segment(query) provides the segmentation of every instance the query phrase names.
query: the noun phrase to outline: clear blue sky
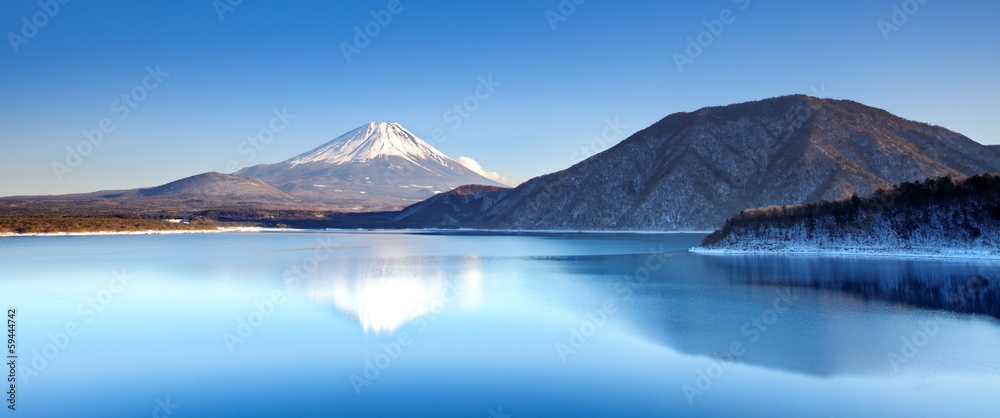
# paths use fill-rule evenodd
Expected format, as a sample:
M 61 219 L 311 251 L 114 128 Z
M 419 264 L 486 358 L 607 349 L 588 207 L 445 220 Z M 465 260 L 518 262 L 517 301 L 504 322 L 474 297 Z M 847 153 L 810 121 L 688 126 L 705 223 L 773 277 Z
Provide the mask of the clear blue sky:
M 877 22 L 890 20 L 901 0 L 773 1 L 586 1 L 558 17 L 561 1 L 401 1 L 387 25 L 371 23 L 379 33 L 347 62 L 341 44 L 354 44 L 355 27 L 365 27 L 390 1 L 244 1 L 220 17 L 216 6 L 231 1 L 70 1 L 48 14 L 36 0 L 10 0 L 0 3 L 0 135 L 0 195 L 64 193 L 151 186 L 207 171 L 225 171 L 233 160 L 241 166 L 282 161 L 370 121 L 399 122 L 453 158 L 471 156 L 486 169 L 520 180 L 568 167 L 605 129 L 607 119 L 618 119 L 628 132 L 610 139 L 616 141 L 674 112 L 795 93 L 853 99 L 912 119 L 945 126 L 983 143 L 1000 144 L 1000 3 L 994 0 L 928 1 L 885 38 Z M 84 140 L 83 130 L 97 130 L 105 118 L 116 128 L 59 182 L 51 163 L 66 163 L 67 148 Z M 735 19 L 680 73 L 673 57 L 727 8 Z M 274 109 L 285 109 L 295 117 L 249 162 L 239 145 L 271 124 Z M 480 77 L 491 76 L 500 85 L 456 126 L 444 112 L 476 93 Z M 146 99 L 125 114 L 116 98 L 131 92 Z M 156 79 L 146 78 L 147 66 L 169 74 L 151 91 Z M 430 138 L 438 127 L 449 137 L 442 143 Z

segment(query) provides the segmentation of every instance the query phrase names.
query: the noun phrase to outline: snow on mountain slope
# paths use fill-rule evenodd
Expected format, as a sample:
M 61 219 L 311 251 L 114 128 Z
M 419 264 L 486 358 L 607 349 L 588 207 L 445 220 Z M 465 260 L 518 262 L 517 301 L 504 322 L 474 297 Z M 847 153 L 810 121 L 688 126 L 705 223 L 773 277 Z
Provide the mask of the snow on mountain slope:
M 459 164 L 396 123 L 373 122 L 346 133 L 319 147 L 281 163 L 249 167 L 239 171 L 238 175 L 256 177 L 294 197 L 308 201 L 341 205 L 357 211 L 371 211 L 399 209 L 442 192 L 446 192 L 462 185 L 475 184 L 495 186 L 499 184 Z
M 352 162 L 366 162 L 379 157 L 394 156 L 400 157 L 410 162 L 417 164 L 424 160 L 431 160 L 446 165 L 453 163 L 449 158 L 396 123 L 372 122 L 347 133 L 326 144 L 298 156 L 288 161 L 293 166 L 310 163 L 342 164 Z

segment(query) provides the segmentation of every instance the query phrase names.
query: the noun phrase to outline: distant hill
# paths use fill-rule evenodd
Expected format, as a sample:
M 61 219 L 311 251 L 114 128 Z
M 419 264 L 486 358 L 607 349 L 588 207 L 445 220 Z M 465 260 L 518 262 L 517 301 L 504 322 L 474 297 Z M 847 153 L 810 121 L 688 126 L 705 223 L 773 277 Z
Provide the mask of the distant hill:
M 131 199 L 148 197 L 175 198 L 187 198 L 226 199 L 239 200 L 243 199 L 264 200 L 272 200 L 278 202 L 293 200 L 290 196 L 256 178 L 231 175 L 215 172 L 209 172 L 185 178 L 156 187 L 122 190 L 108 190 L 89 193 L 60 195 L 34 196 L 16 196 L 0 198 L 0 200 L 34 200 L 38 201 L 67 200 Z
M 298 209 L 304 206 L 293 198 L 258 179 L 217 173 L 205 173 L 155 187 L 125 190 L 101 191 L 92 193 L 48 196 L 20 196 L 0 198 L 0 211 L 7 214 L 30 215 L 121 213 L 140 214 L 156 212 L 187 212 L 208 209 L 234 209 L 251 208 Z
M 533 179 L 510 191 L 488 192 L 480 198 L 490 203 L 461 216 L 448 214 L 438 226 L 458 226 L 511 229 L 638 230 L 710 230 L 720 227 L 727 218 L 748 207 L 798 204 L 862 195 L 903 182 L 942 176 L 957 176 L 1000 171 L 1000 151 L 980 144 L 960 134 L 938 127 L 899 118 L 885 111 L 850 101 L 822 99 L 797 95 L 674 114 L 637 133 L 617 145 L 565 170 Z M 417 214 L 421 210 L 441 210 L 436 204 L 412 208 L 405 217 L 412 219 L 434 219 L 434 214 Z
M 414 226 L 433 225 L 443 227 L 455 227 L 477 223 L 482 220 L 477 217 L 487 211 L 497 202 L 501 200 L 514 189 L 494 186 L 480 185 L 466 185 L 435 196 L 406 208 L 400 212 L 392 215 L 390 219 L 402 226 Z
M 193 176 L 155 187 L 128 191 L 118 194 L 103 194 L 102 196 L 108 198 L 161 197 L 187 198 L 207 198 L 256 199 L 281 201 L 293 198 L 258 179 L 250 177 L 229 175 L 216 172 L 211 172 Z
M 230 175 L 212 172 L 186 178 L 157 187 L 139 191 L 140 196 L 161 196 L 184 197 L 206 196 L 217 197 L 255 197 L 280 200 L 291 199 L 288 195 L 256 178 Z
M 780 252 L 828 252 L 884 254 L 901 253 L 953 255 L 958 254 L 1000 256 L 1000 177 L 987 174 L 955 179 L 944 177 L 913 183 L 903 183 L 888 190 L 880 190 L 872 195 L 804 205 L 770 207 L 744 210 L 704 240 L 703 249 L 710 250 L 769 253 Z

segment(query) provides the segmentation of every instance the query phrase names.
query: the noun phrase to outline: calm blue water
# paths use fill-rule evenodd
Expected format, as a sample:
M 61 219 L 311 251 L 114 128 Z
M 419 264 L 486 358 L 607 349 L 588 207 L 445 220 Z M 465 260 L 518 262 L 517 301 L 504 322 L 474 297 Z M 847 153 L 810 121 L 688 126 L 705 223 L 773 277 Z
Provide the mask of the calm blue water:
M 553 416 L 997 416 L 1000 409 L 1000 323 L 989 316 L 954 312 L 991 302 L 1000 266 L 970 262 L 793 257 L 711 257 L 685 252 L 700 241 L 701 235 L 518 235 L 348 232 L 20 238 L 0 238 L 0 308 L 16 307 L 20 367 L 16 417 L 87 416 L 397 416 L 530 417 Z M 960 286 L 978 276 L 975 286 Z

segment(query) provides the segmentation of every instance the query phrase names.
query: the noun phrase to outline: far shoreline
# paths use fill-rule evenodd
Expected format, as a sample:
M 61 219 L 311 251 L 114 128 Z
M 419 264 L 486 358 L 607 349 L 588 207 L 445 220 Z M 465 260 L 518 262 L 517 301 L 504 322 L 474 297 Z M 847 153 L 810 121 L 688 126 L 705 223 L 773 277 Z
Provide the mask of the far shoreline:
M 193 234 L 236 233 L 271 232 L 289 232 L 308 231 L 303 229 L 281 228 L 249 227 L 221 227 L 213 229 L 181 230 L 153 230 L 131 231 L 101 231 L 79 232 L 55 232 L 33 233 L 0 233 L 0 238 L 17 237 L 67 237 L 90 236 L 116 236 L 139 235 L 170 235 Z

